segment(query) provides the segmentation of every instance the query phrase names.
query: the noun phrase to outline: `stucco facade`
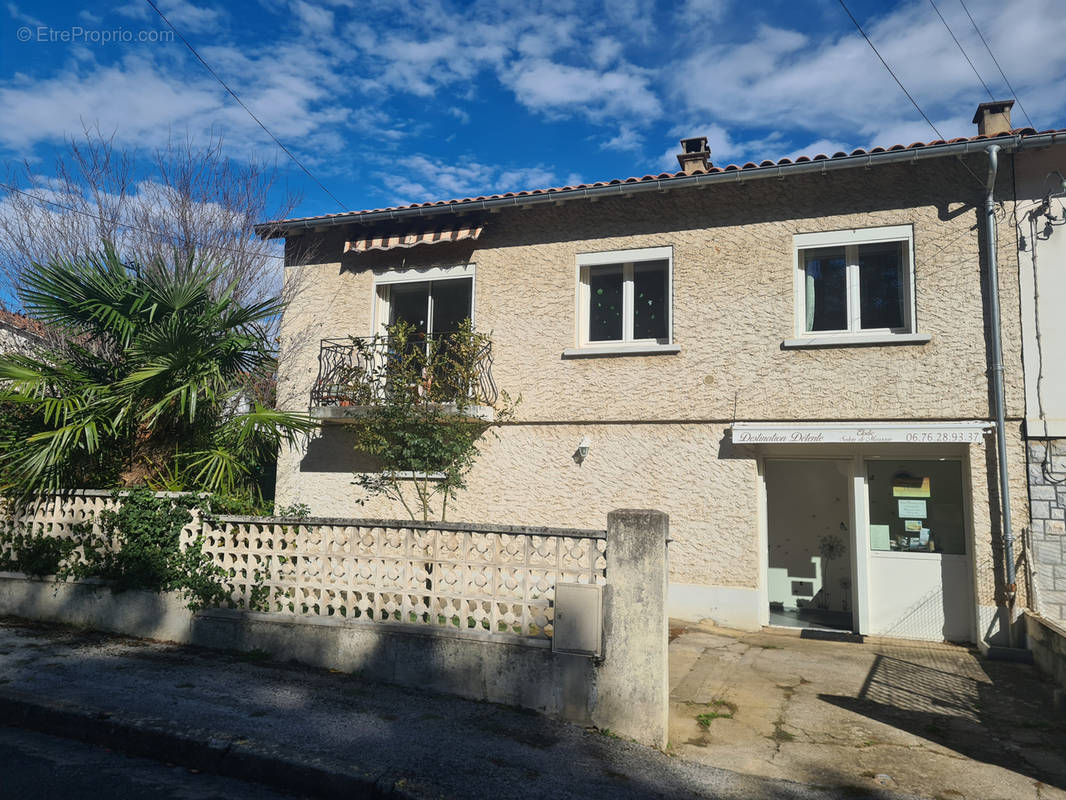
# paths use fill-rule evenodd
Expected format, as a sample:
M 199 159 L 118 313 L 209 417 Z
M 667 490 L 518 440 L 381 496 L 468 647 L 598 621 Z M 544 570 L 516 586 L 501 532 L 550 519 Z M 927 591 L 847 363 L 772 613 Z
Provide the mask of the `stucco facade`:
M 287 409 L 305 410 L 317 374 L 320 338 L 374 334 L 375 273 L 474 264 L 474 324 L 492 335 L 495 383 L 520 401 L 514 420 L 486 439 L 466 490 L 449 510 L 449 519 L 523 524 L 593 526 L 613 507 L 651 507 L 671 515 L 670 579 L 688 611 L 703 602 L 705 614 L 748 626 L 758 621 L 734 608 L 760 602 L 760 448 L 733 446 L 730 431 L 736 421 L 954 421 L 990 419 L 987 291 L 978 222 L 985 162 L 976 156 L 766 180 L 486 213 L 478 241 L 344 256 L 345 229 L 289 236 L 286 275 L 293 299 L 284 319 L 279 396 Z M 915 331 L 930 337 L 924 344 L 784 348 L 796 334 L 795 234 L 882 226 L 913 226 Z M 587 252 L 672 247 L 672 338 L 676 354 L 562 357 L 577 341 L 578 256 Z M 360 463 L 343 428 L 329 425 L 305 447 L 280 454 L 277 502 L 305 502 L 315 514 L 395 517 L 403 510 L 361 495 L 352 478 Z M 961 458 L 969 481 L 974 590 L 980 626 L 991 620 L 1002 585 L 995 437 L 985 436 L 982 443 L 921 451 Z M 1008 437 L 1015 525 L 1027 524 L 1017 252 L 1012 236 L 1002 235 L 999 254 Z M 582 437 L 590 440 L 590 455 L 581 464 L 571 457 Z M 1006 197 L 1010 176 L 1000 174 L 999 191 Z
M 1015 217 L 1020 269 L 1019 277 L 1026 395 L 1025 430 L 1028 438 L 1031 560 L 1029 575 L 1034 595 L 1033 610 L 1060 622 L 1066 621 L 1066 437 L 1066 316 L 1062 312 L 1066 304 L 1066 154 L 1058 147 L 1019 156 L 1016 180 L 1018 199 Z

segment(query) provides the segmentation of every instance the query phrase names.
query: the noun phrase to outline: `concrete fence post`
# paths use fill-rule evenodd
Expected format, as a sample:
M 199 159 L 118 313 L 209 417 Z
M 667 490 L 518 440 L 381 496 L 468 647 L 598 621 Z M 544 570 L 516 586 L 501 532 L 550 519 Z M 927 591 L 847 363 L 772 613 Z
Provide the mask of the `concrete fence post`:
M 593 724 L 646 744 L 662 748 L 667 745 L 669 708 L 667 591 L 668 579 L 667 543 L 669 517 L 657 510 L 616 510 L 608 514 L 607 533 L 607 583 L 604 594 L 604 657 L 597 671 L 595 693 L 591 716 Z

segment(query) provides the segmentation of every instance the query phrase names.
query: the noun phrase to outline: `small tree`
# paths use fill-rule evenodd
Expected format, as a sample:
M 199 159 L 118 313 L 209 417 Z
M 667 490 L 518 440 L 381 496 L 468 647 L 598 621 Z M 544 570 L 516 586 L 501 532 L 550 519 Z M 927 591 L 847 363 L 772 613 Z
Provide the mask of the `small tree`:
M 516 402 L 503 392 L 490 420 L 477 416 L 485 400 L 479 396 L 480 370 L 484 368 L 481 357 L 491 342 L 489 336 L 475 331 L 467 319 L 454 334 L 430 339 L 416 332 L 412 326 L 402 321 L 389 328 L 384 355 L 372 352 L 376 344 L 353 339 L 357 352 L 355 362 L 369 366 L 352 375 L 346 392 L 366 405 L 360 417 L 349 426 L 355 435 L 355 450 L 374 456 L 380 471 L 358 474 L 354 482 L 372 496 L 383 496 L 402 505 L 412 519 L 429 520 L 439 502 L 440 520 L 446 519 L 448 505 L 466 485 L 466 478 L 480 453 L 479 442 L 486 433 L 512 418 Z

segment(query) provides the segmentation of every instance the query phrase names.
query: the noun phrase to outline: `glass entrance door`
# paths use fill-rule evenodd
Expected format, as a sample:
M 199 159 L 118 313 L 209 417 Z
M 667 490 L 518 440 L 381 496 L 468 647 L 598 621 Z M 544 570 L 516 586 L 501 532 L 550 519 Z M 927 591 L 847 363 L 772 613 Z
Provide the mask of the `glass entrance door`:
M 767 582 L 770 625 L 849 631 L 854 630 L 852 602 L 851 513 L 850 490 L 851 461 L 824 459 L 793 460 L 767 460 L 764 465 L 767 511 Z

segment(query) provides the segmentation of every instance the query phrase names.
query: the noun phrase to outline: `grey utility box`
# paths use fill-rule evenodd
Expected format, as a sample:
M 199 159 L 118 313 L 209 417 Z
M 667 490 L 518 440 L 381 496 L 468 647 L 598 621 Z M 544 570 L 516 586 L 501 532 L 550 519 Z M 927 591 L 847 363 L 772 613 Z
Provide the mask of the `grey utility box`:
M 553 652 L 593 657 L 599 657 L 602 653 L 602 587 L 598 585 L 571 583 L 557 583 L 555 589 L 555 600 L 552 645 Z

